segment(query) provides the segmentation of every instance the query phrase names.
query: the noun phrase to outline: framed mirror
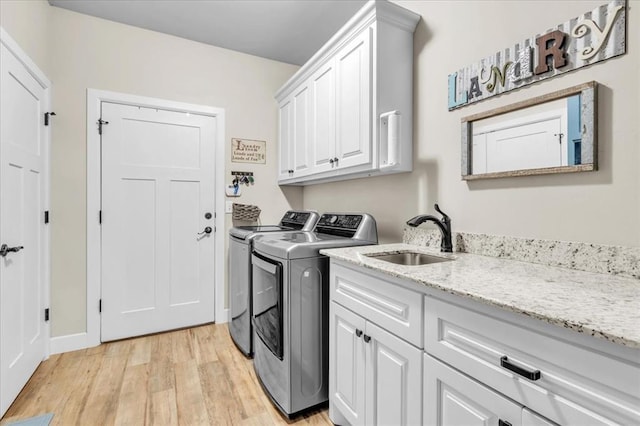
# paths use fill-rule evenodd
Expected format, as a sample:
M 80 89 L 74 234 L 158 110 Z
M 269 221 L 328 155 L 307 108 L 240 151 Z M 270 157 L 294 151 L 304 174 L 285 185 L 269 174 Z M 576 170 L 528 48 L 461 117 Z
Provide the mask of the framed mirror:
M 467 180 L 560 173 L 590 171 L 597 170 L 597 83 L 593 81 L 485 112 L 462 118 L 462 179 Z

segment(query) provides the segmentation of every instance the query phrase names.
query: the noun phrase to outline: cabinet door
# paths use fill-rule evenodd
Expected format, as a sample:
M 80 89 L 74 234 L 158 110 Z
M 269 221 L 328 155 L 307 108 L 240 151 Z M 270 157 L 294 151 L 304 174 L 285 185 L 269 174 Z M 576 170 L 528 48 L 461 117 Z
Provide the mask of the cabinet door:
M 367 368 L 366 377 L 366 425 L 417 425 L 421 424 L 422 410 L 422 351 L 369 322 L 368 321 L 363 339 L 366 347 Z
M 522 412 L 522 426 L 558 426 L 557 424 L 531 411 L 526 408 L 524 408 Z
M 310 172 L 310 133 L 311 92 L 308 85 L 304 84 L 293 95 L 292 101 L 293 115 L 292 137 L 291 144 L 291 153 L 293 161 L 293 178 L 304 176 Z
M 372 154 L 371 125 L 372 109 L 372 90 L 371 77 L 373 64 L 371 50 L 374 27 L 369 27 L 339 51 L 336 58 L 336 82 L 337 86 L 336 97 L 337 116 L 336 129 L 336 149 L 338 161 L 337 166 L 338 170 L 370 163 Z
M 311 133 L 312 166 L 314 174 L 332 170 L 334 166 L 336 133 L 335 128 L 336 111 L 335 104 L 335 61 L 331 60 L 318 70 L 311 78 L 310 84 L 312 92 Z
M 424 411 L 423 424 L 433 426 L 452 426 L 521 425 L 522 407 L 496 392 L 484 386 L 427 354 L 424 354 L 424 382 Z
M 338 423 L 342 423 L 342 418 L 352 425 L 365 425 L 365 357 L 363 339 L 363 334 L 365 327 L 365 320 L 334 302 L 330 303 L 330 351 L 329 386 L 330 414 L 336 410 L 340 411 L 341 417 L 331 418 Z
M 290 161 L 292 148 L 291 144 L 292 122 L 292 107 L 291 98 L 286 98 L 279 106 L 279 160 L 278 181 L 291 178 L 293 175 L 289 172 L 293 169 Z

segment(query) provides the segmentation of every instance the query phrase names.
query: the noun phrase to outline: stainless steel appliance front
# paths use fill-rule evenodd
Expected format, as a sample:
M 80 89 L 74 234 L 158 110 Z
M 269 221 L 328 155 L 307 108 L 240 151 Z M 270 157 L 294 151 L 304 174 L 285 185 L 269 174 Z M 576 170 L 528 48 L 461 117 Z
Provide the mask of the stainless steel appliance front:
M 324 248 L 377 244 L 377 233 L 375 221 L 369 214 L 323 214 L 313 232 L 263 234 L 255 239 L 252 255 L 253 267 L 254 333 L 254 366 L 257 376 L 266 392 L 282 412 L 288 416 L 293 416 L 300 412 L 328 401 L 329 271 L 329 259 L 318 252 Z M 282 297 L 281 311 L 275 308 L 278 304 L 278 297 Z
M 282 339 L 283 327 L 283 267 L 281 262 L 275 261 L 254 252 L 252 256 L 253 274 L 253 323 L 256 334 L 273 354 L 282 361 L 283 355 Z
M 269 318 L 270 330 L 281 330 L 280 334 L 276 333 L 264 333 L 258 321 L 257 307 L 254 313 L 255 346 L 254 351 L 254 366 L 258 376 L 268 394 L 281 411 L 289 416 L 327 401 L 328 393 L 328 357 L 325 353 L 328 349 L 328 299 L 329 279 L 328 272 L 329 260 L 325 256 L 284 261 L 281 278 L 282 288 L 282 303 L 283 309 L 278 318 L 275 314 Z M 265 308 L 275 302 L 274 297 L 268 294 L 269 290 L 260 295 L 260 291 L 275 284 L 274 276 L 262 269 L 262 265 L 254 252 L 253 262 L 254 284 L 254 307 L 259 304 Z
M 252 310 L 252 296 L 251 283 L 252 279 L 251 258 L 252 243 L 254 238 L 265 233 L 280 232 L 295 232 L 312 230 L 318 220 L 319 216 L 315 211 L 287 211 L 278 225 L 244 226 L 233 227 L 229 232 L 229 306 L 231 317 L 229 324 L 230 335 L 238 348 L 247 356 L 251 356 L 253 352 L 253 337 L 251 320 Z

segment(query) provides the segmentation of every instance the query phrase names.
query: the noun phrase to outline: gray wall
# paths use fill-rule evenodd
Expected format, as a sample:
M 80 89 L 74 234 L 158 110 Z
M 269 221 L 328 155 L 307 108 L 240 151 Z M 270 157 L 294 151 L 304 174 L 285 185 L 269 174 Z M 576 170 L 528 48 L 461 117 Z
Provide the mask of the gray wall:
M 452 112 L 447 111 L 447 75 L 500 49 L 601 5 L 606 1 L 403 1 L 397 3 L 423 16 L 415 33 L 414 80 L 414 169 L 412 173 L 295 188 L 277 187 L 277 108 L 272 95 L 296 71 L 296 67 L 90 17 L 50 6 L 44 0 L 24 1 L 1 0 L 0 9 L 1 24 L 53 81 L 53 108 L 58 113 L 53 129 L 51 198 L 52 202 L 52 336 L 85 332 L 86 301 L 86 194 L 86 88 L 93 88 L 226 108 L 227 175 L 231 169 L 255 171 L 257 184 L 247 189 L 240 201 L 261 206 L 263 223 L 275 222 L 288 207 L 326 210 L 368 211 L 377 218 L 382 241 L 401 241 L 403 223 L 415 214 L 430 212 L 435 201 L 453 218 L 454 230 L 506 235 L 633 246 L 640 246 L 640 147 L 639 122 L 640 83 L 638 78 L 640 35 L 637 16 L 638 0 L 628 2 L 628 53 L 622 57 L 599 64 Z M 589 173 L 501 179 L 466 183 L 460 180 L 460 118 L 591 80 L 600 82 L 599 149 L 600 171 Z M 267 165 L 247 166 L 229 162 L 230 137 L 267 140 Z
M 631 246 L 640 246 L 640 136 L 638 132 L 640 117 L 640 86 L 639 71 L 640 26 L 637 21 L 640 2 L 631 1 L 628 10 L 628 53 L 624 56 L 585 68 L 451 112 L 447 109 L 447 75 L 461 68 L 605 3 L 598 1 L 396 1 L 402 6 L 423 16 L 414 35 L 414 169 L 413 173 L 310 186 L 304 189 L 304 206 L 321 210 L 368 211 L 378 220 L 381 241 L 401 241 L 403 222 L 417 214 L 432 212 L 435 201 L 452 217 L 454 230 L 481 233 Z M 460 121 L 463 117 L 586 82 L 593 80 L 599 82 L 599 171 L 595 172 L 465 182 L 460 179 Z
M 256 184 L 252 187 L 243 187 L 244 194 L 237 202 L 259 205 L 263 211 L 261 218 L 264 223 L 277 222 L 285 209 L 302 207 L 302 190 L 298 188 L 281 188 L 274 184 L 277 179 L 277 105 L 273 97 L 277 89 L 296 71 L 298 67 L 108 21 L 50 6 L 43 0 L 17 1 L 1 0 L 2 25 L 53 82 L 53 110 L 57 112 L 52 129 L 51 186 L 52 235 L 51 286 L 52 336 L 67 335 L 86 331 L 86 89 L 91 88 L 224 108 L 226 112 L 226 158 L 226 181 L 231 184 L 230 170 L 255 171 Z M 231 137 L 267 140 L 267 165 L 249 165 L 230 162 Z M 231 218 L 227 216 L 227 228 L 231 227 Z M 226 230 L 222 230 L 221 237 L 226 239 Z

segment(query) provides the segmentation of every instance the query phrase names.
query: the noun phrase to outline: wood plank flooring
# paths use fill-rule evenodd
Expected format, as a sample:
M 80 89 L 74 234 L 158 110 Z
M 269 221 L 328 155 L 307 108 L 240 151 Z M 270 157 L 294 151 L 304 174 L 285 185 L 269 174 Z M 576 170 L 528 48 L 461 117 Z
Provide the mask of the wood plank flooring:
M 48 413 L 55 413 L 51 425 L 284 425 L 289 424 L 312 425 L 331 425 L 326 408 L 289 421 L 280 415 L 260 386 L 254 372 L 252 362 L 240 353 L 231 340 L 226 324 L 211 324 L 198 327 L 103 344 L 94 348 L 55 355 L 42 363 L 0 422 L 0 426 L 12 421 Z

